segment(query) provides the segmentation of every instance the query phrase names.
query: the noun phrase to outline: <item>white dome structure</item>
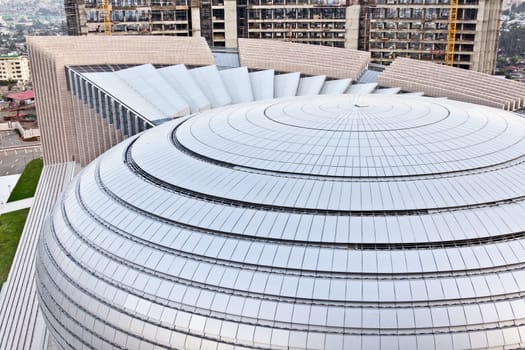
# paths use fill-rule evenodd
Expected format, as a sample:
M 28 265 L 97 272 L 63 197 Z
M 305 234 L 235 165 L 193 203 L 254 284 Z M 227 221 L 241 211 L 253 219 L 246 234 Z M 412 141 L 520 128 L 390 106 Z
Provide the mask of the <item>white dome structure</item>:
M 525 120 L 510 112 L 443 99 L 397 95 L 349 95 L 296 97 L 250 102 L 217 108 L 170 121 L 120 143 L 87 166 L 68 187 L 50 217 L 39 242 L 37 261 L 37 291 L 49 331 L 61 349 L 430 349 L 520 348 L 525 342 L 525 162 Z

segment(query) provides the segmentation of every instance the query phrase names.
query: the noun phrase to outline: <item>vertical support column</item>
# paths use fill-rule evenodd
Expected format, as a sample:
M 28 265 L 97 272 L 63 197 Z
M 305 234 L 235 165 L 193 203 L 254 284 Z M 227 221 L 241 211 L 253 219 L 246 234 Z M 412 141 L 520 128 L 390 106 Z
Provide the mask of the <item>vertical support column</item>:
M 99 130 L 100 154 L 109 148 L 108 136 L 106 127 L 107 123 L 106 97 L 105 93 L 99 90 L 99 98 L 100 98 L 99 102 L 101 106 L 100 112 L 99 112 L 97 120 L 99 126 Z
M 79 99 L 80 84 L 78 75 L 72 71 L 68 69 L 68 75 L 69 85 L 72 92 L 71 97 L 70 95 L 73 110 L 75 122 L 75 127 L 77 138 L 77 143 L 78 159 L 75 160 L 81 164 L 86 164 L 87 162 L 86 151 L 87 147 L 85 144 L 85 128 L 83 125 L 83 120 L 80 100 Z
M 104 101 L 104 105 L 105 111 L 104 109 L 105 118 L 103 118 L 102 123 L 103 121 L 104 143 L 104 147 L 107 149 L 111 148 L 114 144 L 112 137 L 112 130 L 113 122 L 111 113 L 110 108 L 111 99 L 108 95 L 104 93 L 103 96 Z
M 103 109 L 102 104 L 102 98 L 99 89 L 91 86 L 93 94 L 96 94 L 96 98 L 97 104 L 94 110 L 91 110 L 91 117 L 94 124 L 95 136 L 96 140 L 95 145 L 96 154 L 102 154 L 104 151 L 104 137 L 101 120 L 102 120 L 102 113 Z
M 192 32 L 192 36 L 198 37 L 201 36 L 200 14 L 200 9 L 198 6 L 194 7 L 192 3 L 191 12 L 191 17 L 192 29 L 191 27 Z
M 111 135 L 112 142 L 111 146 L 113 146 L 119 142 L 118 139 L 118 132 L 117 128 L 118 118 L 116 107 L 116 103 L 118 103 L 112 98 L 110 98 L 110 112 L 112 116 L 112 122 L 111 127 L 112 137 Z
M 237 48 L 237 5 L 235 0 L 224 0 L 224 12 L 225 34 L 225 46 L 229 48 Z
M 359 5 L 352 5 L 347 7 L 345 12 L 346 12 L 345 16 L 346 20 L 345 25 L 346 30 L 345 35 L 345 43 L 343 47 L 353 49 L 358 49 L 359 33 L 360 14 L 360 10 L 361 6 Z
M 472 59 L 471 69 L 483 73 L 494 74 L 496 66 L 496 60 L 499 35 L 501 11 L 501 1 L 497 0 L 488 0 L 484 1 L 480 1 L 478 10 L 474 45 Z

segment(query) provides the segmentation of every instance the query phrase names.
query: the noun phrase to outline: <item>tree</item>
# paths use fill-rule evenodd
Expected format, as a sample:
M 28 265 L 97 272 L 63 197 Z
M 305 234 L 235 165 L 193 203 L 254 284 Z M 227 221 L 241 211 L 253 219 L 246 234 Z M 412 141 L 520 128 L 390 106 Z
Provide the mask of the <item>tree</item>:
M 524 52 L 525 52 L 525 27 L 524 27 L 515 24 L 508 27 L 507 30 L 502 31 L 500 36 L 499 47 L 503 55 L 508 56 L 518 56 Z

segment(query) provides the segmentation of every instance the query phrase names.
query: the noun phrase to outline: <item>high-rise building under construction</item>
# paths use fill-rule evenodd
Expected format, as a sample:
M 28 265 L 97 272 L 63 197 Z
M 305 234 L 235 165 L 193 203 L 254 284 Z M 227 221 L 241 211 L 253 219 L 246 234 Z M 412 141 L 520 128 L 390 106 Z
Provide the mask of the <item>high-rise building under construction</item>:
M 113 35 L 138 35 L 142 34 L 188 36 L 204 36 L 211 46 L 236 48 L 238 37 L 272 39 L 358 49 L 370 51 L 374 63 L 388 64 L 396 57 L 407 57 L 437 62 L 445 62 L 447 49 L 454 48 L 454 66 L 489 73 L 494 72 L 502 0 L 306 0 L 71 0 L 65 0 L 68 34 L 73 35 L 101 35 L 110 28 Z

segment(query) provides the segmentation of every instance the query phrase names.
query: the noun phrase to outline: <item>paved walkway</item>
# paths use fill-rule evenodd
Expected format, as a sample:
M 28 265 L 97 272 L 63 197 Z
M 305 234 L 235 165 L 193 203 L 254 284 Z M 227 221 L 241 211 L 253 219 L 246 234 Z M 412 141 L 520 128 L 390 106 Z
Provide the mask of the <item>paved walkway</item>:
M 0 205 L 0 215 L 6 213 L 22 209 L 31 207 L 34 201 L 34 197 L 29 198 L 16 201 L 3 204 Z
M 41 141 L 23 141 L 20 137 L 19 133 L 15 131 L 2 131 L 0 126 L 0 149 L 7 149 L 21 147 L 41 146 Z
M 5 175 L 15 174 L 22 173 L 27 163 L 33 159 L 37 158 L 42 157 L 42 145 L 31 146 L 19 147 L 0 149 L 0 176 Z
M 6 203 L 12 190 L 13 190 L 20 176 L 20 174 L 14 174 L 16 175 L 0 176 L 0 206 L 5 203 Z M 3 160 L 0 160 L 0 165 L 2 161 Z M 0 173 L 2 173 L 1 169 L 0 168 Z M 1 154 L 0 157 L 1 159 Z

